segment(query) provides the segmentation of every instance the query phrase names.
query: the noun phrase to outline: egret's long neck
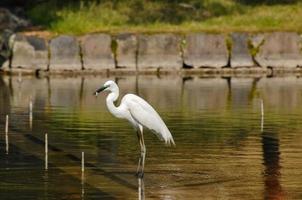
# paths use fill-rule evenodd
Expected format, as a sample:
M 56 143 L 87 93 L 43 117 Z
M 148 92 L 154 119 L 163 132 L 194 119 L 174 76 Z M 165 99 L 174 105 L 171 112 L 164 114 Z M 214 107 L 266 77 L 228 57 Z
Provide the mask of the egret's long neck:
M 118 107 L 115 106 L 114 103 L 118 98 L 119 94 L 119 90 L 117 87 L 115 90 L 111 91 L 111 94 L 110 92 L 106 99 L 106 102 L 108 109 L 114 116 L 119 117 L 119 112 L 120 114 Z

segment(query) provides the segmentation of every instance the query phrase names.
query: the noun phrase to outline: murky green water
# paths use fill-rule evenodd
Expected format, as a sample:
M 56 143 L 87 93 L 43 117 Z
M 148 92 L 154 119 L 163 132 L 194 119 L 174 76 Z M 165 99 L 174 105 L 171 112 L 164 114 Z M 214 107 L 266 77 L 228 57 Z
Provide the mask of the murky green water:
M 126 77 L 76 77 L 72 78 L 60 77 L 43 78 L 23 77 L 21 81 L 16 77 L 0 77 L 0 199 L 134 199 L 138 198 L 155 199 L 302 199 L 302 79 L 293 77 L 289 78 L 264 78 L 260 79 L 246 78 L 213 78 L 181 77 L 130 76 Z M 108 79 L 115 79 L 121 87 L 121 95 L 128 93 L 138 93 L 156 108 L 172 132 L 177 146 L 173 148 L 166 147 L 151 132 L 145 132 L 145 141 L 147 148 L 145 175 L 144 180 L 139 180 L 134 176 L 139 154 L 139 148 L 136 136 L 128 122 L 113 118 L 105 106 L 105 93 L 96 98 L 92 95 L 93 91 Z M 10 114 L 9 148 L 7 154 L 4 130 L 5 114 Z M 48 170 L 44 170 L 44 135 L 47 131 L 49 141 Z M 81 152 L 85 152 L 85 161 L 86 165 L 84 177 L 81 173 Z M 31 97 L 33 102 L 33 121 L 31 126 L 29 120 L 29 102 Z M 264 124 L 261 128 L 260 99 L 264 100 Z

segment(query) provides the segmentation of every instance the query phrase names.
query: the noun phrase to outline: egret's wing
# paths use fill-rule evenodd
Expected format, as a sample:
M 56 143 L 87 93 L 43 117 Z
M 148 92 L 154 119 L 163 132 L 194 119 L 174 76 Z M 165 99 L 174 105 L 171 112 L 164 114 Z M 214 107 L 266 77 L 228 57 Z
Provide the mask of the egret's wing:
M 125 103 L 132 117 L 138 122 L 145 127 L 146 127 L 154 132 L 160 139 L 165 141 L 167 144 L 174 143 L 173 137 L 165 124 L 159 115 L 149 103 L 148 103 L 143 99 L 137 96 L 132 94 L 128 94 L 123 98 L 122 103 Z

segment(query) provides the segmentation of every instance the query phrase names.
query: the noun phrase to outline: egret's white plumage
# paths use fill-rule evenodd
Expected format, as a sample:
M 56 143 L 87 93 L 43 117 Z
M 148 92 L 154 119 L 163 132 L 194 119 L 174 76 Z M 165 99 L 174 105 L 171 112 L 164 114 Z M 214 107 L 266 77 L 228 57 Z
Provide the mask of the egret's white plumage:
M 140 97 L 136 95 L 132 94 L 128 94 L 123 97 L 120 105 L 116 107 L 113 103 L 118 99 L 119 93 L 119 89 L 117 85 L 114 81 L 109 80 L 99 89 L 95 93 L 95 95 L 102 91 L 110 91 L 106 99 L 106 103 L 109 111 L 116 117 L 126 119 L 130 122 L 137 131 L 141 147 L 141 151 L 145 154 L 145 147 L 143 139 L 143 126 L 149 129 L 157 135 L 161 140 L 165 141 L 165 143 L 169 145 L 171 144 L 175 145 L 173 138 L 169 130 L 159 115 L 150 104 Z M 144 157 L 142 163 L 144 164 Z
M 149 104 L 143 99 L 133 94 L 128 94 L 124 96 L 122 100 L 122 104 L 125 104 L 132 118 L 139 124 L 149 129 L 158 136 L 161 140 L 165 141 L 165 143 L 170 145 L 171 143 L 175 145 L 173 138 L 169 130 L 161 118 L 151 105 Z
M 169 130 L 159 115 L 150 104 L 140 97 L 136 95 L 132 94 L 127 94 L 122 98 L 120 106 L 116 107 L 113 102 L 116 101 L 119 95 L 119 89 L 116 83 L 110 80 L 105 83 L 103 87 L 105 88 L 104 91 L 110 91 L 110 92 L 106 99 L 107 106 L 109 110 L 115 117 L 120 118 L 126 119 L 132 124 L 135 129 L 139 129 L 140 125 L 149 129 L 153 132 L 162 140 L 167 144 L 175 144 L 172 136 Z

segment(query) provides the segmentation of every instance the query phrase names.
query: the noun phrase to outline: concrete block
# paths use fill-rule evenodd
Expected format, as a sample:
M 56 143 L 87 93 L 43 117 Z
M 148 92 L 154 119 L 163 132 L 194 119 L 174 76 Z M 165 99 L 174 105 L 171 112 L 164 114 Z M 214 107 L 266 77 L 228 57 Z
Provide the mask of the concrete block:
M 227 66 L 228 62 L 228 53 L 225 38 L 225 36 L 221 34 L 194 33 L 196 34 L 190 34 L 186 36 L 186 43 L 184 49 L 184 62 L 187 66 L 198 67 L 217 67 L 215 68 Z
M 302 66 L 302 56 L 299 44 L 301 43 L 301 39 L 297 33 L 289 32 L 276 32 L 272 33 L 264 34 L 264 42 L 255 58 L 258 63 L 263 67 L 276 67 L 278 68 L 283 67 L 290 68 L 294 68 L 298 66 Z
M 254 48 L 258 48 L 263 44 L 265 36 L 265 34 L 256 34 L 258 35 L 253 35 L 251 38 L 251 43 Z
M 81 70 L 82 66 L 80 58 L 80 49 L 79 44 L 76 38 L 72 36 L 63 35 L 52 39 L 50 42 L 50 70 Z
M 111 36 L 106 34 L 91 34 L 85 36 L 80 39 L 81 40 L 81 44 L 83 59 L 84 69 L 102 70 L 115 68 L 115 63 L 113 55 L 111 48 Z
M 170 68 L 181 69 L 183 65 L 183 62 L 181 57 L 181 53 L 180 44 L 181 40 L 180 36 L 172 34 L 156 34 L 152 35 L 140 35 L 138 38 L 139 43 L 138 46 L 138 70 L 142 70 L 145 68 L 154 67 L 152 68 L 162 67 L 166 69 Z
M 243 33 L 234 33 L 231 35 L 232 43 L 231 62 L 231 67 L 251 67 L 255 66 L 248 48 L 248 35 Z
M 19 34 L 17 34 L 14 39 L 13 43 L 12 58 L 12 62 L 11 64 L 12 68 L 21 67 L 21 68 L 30 69 L 41 69 L 46 70 L 48 65 L 48 48 L 46 40 L 42 38 L 34 36 L 27 36 Z
M 132 34 L 121 34 L 116 37 L 117 47 L 116 52 L 116 56 L 117 66 L 119 67 L 136 68 L 137 56 L 137 50 L 138 44 L 136 35 Z

